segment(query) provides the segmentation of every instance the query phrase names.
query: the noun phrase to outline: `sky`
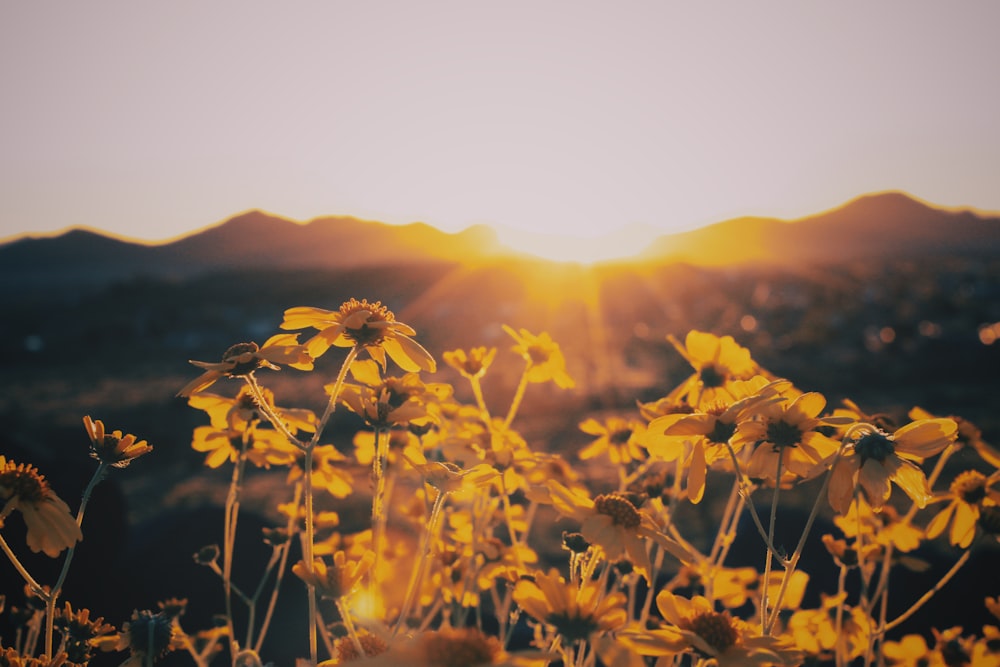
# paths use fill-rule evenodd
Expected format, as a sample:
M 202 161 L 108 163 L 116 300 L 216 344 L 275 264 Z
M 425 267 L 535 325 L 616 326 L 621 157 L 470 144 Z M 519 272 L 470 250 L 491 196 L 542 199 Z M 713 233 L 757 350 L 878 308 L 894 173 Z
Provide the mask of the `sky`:
M 395 224 L 422 221 L 453 232 L 481 222 L 499 226 L 513 239 L 520 232 L 593 238 L 644 230 L 665 234 L 744 215 L 795 218 L 827 210 L 868 192 L 900 189 L 932 204 L 1000 212 L 1000 38 L 1000 2 L 979 0 L 958 3 L 905 1 L 855 2 L 502 0 L 300 1 L 38 2 L 0 3 L 0 240 L 84 226 L 147 242 L 169 240 L 254 208 L 301 221 L 328 215 L 346 215 Z

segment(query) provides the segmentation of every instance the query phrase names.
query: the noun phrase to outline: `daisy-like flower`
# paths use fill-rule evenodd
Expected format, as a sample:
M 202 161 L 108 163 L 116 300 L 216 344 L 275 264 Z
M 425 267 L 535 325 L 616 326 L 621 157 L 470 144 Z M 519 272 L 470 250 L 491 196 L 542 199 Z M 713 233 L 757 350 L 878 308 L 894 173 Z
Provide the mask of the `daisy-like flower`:
M 499 472 L 484 462 L 465 470 L 453 463 L 432 461 L 428 462 L 415 461 L 404 454 L 406 460 L 423 478 L 426 483 L 434 487 L 443 493 L 454 493 L 486 485 L 490 483 L 499 476 Z
M 943 497 L 949 500 L 948 504 L 931 520 L 926 529 L 926 534 L 929 539 L 933 539 L 941 535 L 950 522 L 949 540 L 952 545 L 967 548 L 972 542 L 980 514 L 980 508 L 985 504 L 996 506 L 1000 504 L 1000 492 L 990 487 L 1000 481 L 1000 470 L 989 476 L 975 470 L 967 470 L 955 477 L 951 484 L 947 493 Z
M 148 663 L 147 657 L 152 656 L 154 662 L 174 650 L 183 646 L 184 640 L 175 623 L 175 617 L 165 610 L 154 613 L 148 610 L 135 610 L 129 621 L 125 622 L 115 642 L 100 642 L 101 648 L 105 650 L 130 650 L 130 657 L 119 667 L 142 667 Z
M 114 627 L 105 623 L 102 616 L 92 620 L 89 609 L 84 609 L 74 612 L 69 602 L 65 602 L 65 609 L 57 610 L 54 625 L 55 629 L 62 635 L 62 645 L 70 663 L 87 664 L 93 656 L 94 642 L 99 642 L 100 638 L 114 632 Z
M 834 652 L 846 660 L 852 660 L 866 654 L 869 644 L 871 620 L 861 607 L 845 605 L 846 593 L 837 595 L 829 595 L 821 594 L 821 607 L 817 609 L 797 609 L 790 617 L 787 624 L 787 631 L 793 638 L 796 646 L 808 655 L 832 662 Z M 839 629 L 835 623 L 837 609 L 843 607 L 843 612 Z
M 300 579 L 316 588 L 322 597 L 334 600 L 338 600 L 349 596 L 363 577 L 371 568 L 375 560 L 375 556 L 373 552 L 366 550 L 359 560 L 348 560 L 346 553 L 342 551 L 338 551 L 333 554 L 333 563 L 331 567 L 321 559 L 315 559 L 311 572 L 305 561 L 300 561 L 293 566 L 292 570 Z
M 737 399 L 729 392 L 729 384 L 735 380 L 747 379 L 761 371 L 747 349 L 741 346 L 730 336 L 719 337 L 710 333 L 692 330 L 687 335 L 683 344 L 670 334 L 667 338 L 684 359 L 691 365 L 695 372 L 685 380 L 666 398 L 675 401 L 686 399 L 690 405 L 697 408 L 722 401 L 728 403 Z
M 955 421 L 958 427 L 958 432 L 955 443 L 957 448 L 969 447 L 975 450 L 983 460 L 995 468 L 1000 469 L 1000 451 L 983 440 L 981 430 L 973 423 L 959 416 L 946 415 L 946 417 Z M 919 407 L 914 407 L 907 415 L 914 421 L 938 417 Z
M 204 373 L 187 384 L 176 395 L 181 397 L 189 397 L 193 394 L 206 389 L 222 377 L 237 377 L 249 375 L 261 368 L 280 370 L 280 364 L 303 370 L 313 370 L 313 360 L 303 345 L 298 344 L 297 334 L 278 334 L 268 339 L 262 347 L 253 342 L 239 343 L 232 346 L 224 353 L 220 362 L 206 362 L 191 360 L 191 364 L 203 369 Z
M 47 481 L 34 466 L 14 463 L 0 454 L 0 527 L 8 515 L 15 509 L 20 511 L 27 527 L 27 544 L 33 552 L 42 552 L 53 558 L 82 539 L 82 533 L 67 504 L 52 491 Z
M 521 355 L 527 363 L 527 381 L 533 383 L 541 383 L 552 381 L 560 388 L 565 389 L 573 388 L 576 384 L 568 374 L 565 367 L 565 359 L 560 347 L 546 331 L 536 335 L 523 328 L 517 331 L 508 325 L 503 325 L 503 329 L 515 340 L 516 344 L 512 350 Z
M 250 387 L 242 386 L 235 397 L 227 397 L 215 394 L 202 392 L 190 397 L 187 403 L 192 407 L 205 411 L 209 416 L 211 425 L 217 429 L 241 433 L 265 419 L 265 413 Z M 286 428 L 294 434 L 300 431 L 314 433 L 318 419 L 311 410 L 279 407 L 275 404 L 273 392 L 261 386 L 260 390 L 270 414 L 280 416 Z
M 364 419 L 367 425 L 374 429 L 387 430 L 395 426 L 406 426 L 409 422 L 427 417 L 427 406 L 416 397 L 394 395 L 388 384 L 377 389 L 362 385 L 344 385 L 340 395 L 340 401 L 350 410 Z
M 743 667 L 753 665 L 795 665 L 801 662 L 801 653 L 782 638 L 758 634 L 746 623 L 730 615 L 728 611 L 717 612 L 706 598 L 697 595 L 689 599 L 675 595 L 668 591 L 661 591 L 656 598 L 657 605 L 666 623 L 655 630 L 624 632 L 621 636 L 642 655 L 663 656 L 689 654 L 704 660 L 710 660 L 719 667 Z
M 678 544 L 661 532 L 654 519 L 647 513 L 637 508 L 629 498 L 619 493 L 601 494 L 592 499 L 582 493 L 572 491 L 556 481 L 550 479 L 547 486 L 552 504 L 560 514 L 579 522 L 580 532 L 587 541 L 601 548 L 607 560 L 613 562 L 627 558 L 639 574 L 649 581 L 651 566 L 645 540 L 651 539 L 686 564 L 692 557 Z
M 312 482 L 315 488 L 324 488 L 332 495 L 337 498 L 346 498 L 353 490 L 354 476 L 344 463 L 348 459 L 333 445 L 323 445 L 315 448 L 313 454 L 313 472 Z M 290 484 L 303 477 L 303 470 L 299 464 L 290 469 L 286 482 Z
M 481 346 L 466 351 L 461 349 L 444 352 L 442 356 L 446 363 L 468 379 L 479 379 L 483 377 L 495 358 L 497 351 L 495 347 L 488 348 Z
M 734 381 L 730 386 L 730 393 L 740 399 L 727 403 L 723 401 L 697 412 L 680 412 L 658 416 L 650 422 L 645 444 L 651 455 L 669 461 L 683 459 L 679 471 L 687 473 L 687 497 L 693 503 L 699 503 L 704 495 L 707 471 L 715 462 L 727 460 L 746 445 L 766 438 L 766 426 L 762 421 L 751 420 L 754 408 L 765 403 L 786 400 L 778 392 L 791 384 L 785 380 L 770 382 L 761 375 L 747 381 Z
M 628 464 L 634 461 L 642 461 L 645 457 L 643 448 L 646 425 L 638 420 L 612 416 L 601 422 L 593 418 L 587 419 L 579 424 L 580 431 L 598 437 L 579 452 L 579 459 L 586 460 L 605 454 L 613 465 Z
M 133 460 L 149 452 L 153 449 L 145 440 L 137 441 L 135 436 L 131 434 L 125 435 L 119 429 L 107 434 L 102 420 L 93 421 L 90 416 L 84 416 L 83 422 L 91 441 L 90 448 L 91 457 L 117 468 L 124 468 Z
M 821 432 L 822 427 L 849 422 L 849 417 L 819 417 L 826 404 L 826 398 L 814 391 L 798 395 L 791 401 L 765 403 L 761 405 L 758 412 L 764 427 L 763 437 L 760 437 L 760 422 L 743 422 L 739 428 L 748 430 L 746 438 L 757 437 L 758 443 L 747 466 L 747 474 L 750 478 L 767 480 L 773 483 L 783 483 L 797 479 L 809 479 L 822 472 L 824 462 L 838 451 L 840 443 Z M 781 474 L 777 480 L 779 459 Z
M 873 509 L 877 512 L 884 507 L 891 494 L 891 482 L 895 483 L 922 509 L 932 498 L 925 474 L 916 463 L 942 451 L 954 441 L 957 433 L 957 424 L 951 419 L 940 418 L 914 421 L 890 434 L 871 425 L 861 425 L 852 432 L 841 455 L 834 465 L 828 489 L 828 499 L 833 509 L 842 514 L 847 512 L 855 496 L 855 491 L 859 486 Z
M 628 621 L 625 606 L 626 596 L 618 591 L 602 596 L 597 582 L 587 581 L 579 586 L 574 583 L 568 583 L 553 569 L 547 573 L 537 572 L 530 578 L 520 579 L 514 589 L 513 598 L 522 609 L 538 621 L 554 627 L 556 632 L 570 643 L 579 640 L 587 640 L 595 634 L 604 634 L 620 629 Z
M 334 652 L 335 658 L 332 660 L 320 662 L 318 667 L 332 667 L 345 663 L 373 657 L 384 653 L 388 648 L 388 643 L 376 634 L 363 630 L 358 633 L 358 641 L 364 653 L 363 657 L 359 652 L 353 638 L 346 636 L 337 639 L 334 644 Z M 365 665 L 370 664 L 366 661 Z
M 304 343 L 309 354 L 314 358 L 318 358 L 332 346 L 364 349 L 384 369 L 386 365 L 386 355 L 402 368 L 410 372 L 424 371 L 435 372 L 436 364 L 431 354 L 412 338 L 416 333 L 412 327 L 396 320 L 394 313 L 377 301 L 371 303 L 364 299 L 360 301 L 353 298 L 342 304 L 337 312 L 313 307 L 296 307 L 286 310 L 280 328 L 288 330 L 311 328 L 317 329 L 318 333 Z
M 923 531 L 908 521 L 902 521 L 898 511 L 891 505 L 886 505 L 877 513 L 862 495 L 856 503 L 851 503 L 848 511 L 841 515 L 834 515 L 833 521 L 846 537 L 855 540 L 861 534 L 865 534 L 865 540 L 874 540 L 874 544 L 884 547 L 892 546 L 896 552 L 909 553 L 919 547 L 925 535 Z M 871 558 L 877 558 L 877 554 L 865 549 L 864 553 L 857 553 L 860 564 Z

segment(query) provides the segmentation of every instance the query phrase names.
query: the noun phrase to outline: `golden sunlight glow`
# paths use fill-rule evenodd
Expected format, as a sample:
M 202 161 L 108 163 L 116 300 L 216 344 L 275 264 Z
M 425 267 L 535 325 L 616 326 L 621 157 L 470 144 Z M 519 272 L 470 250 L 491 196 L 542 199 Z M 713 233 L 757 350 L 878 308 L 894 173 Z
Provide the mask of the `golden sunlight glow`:
M 504 244 L 520 252 L 544 259 L 585 264 L 590 264 L 631 258 L 641 253 L 654 238 L 654 233 L 639 227 L 626 227 L 619 230 L 599 236 L 575 236 L 570 233 L 541 233 L 512 228 L 497 230 L 499 240 Z

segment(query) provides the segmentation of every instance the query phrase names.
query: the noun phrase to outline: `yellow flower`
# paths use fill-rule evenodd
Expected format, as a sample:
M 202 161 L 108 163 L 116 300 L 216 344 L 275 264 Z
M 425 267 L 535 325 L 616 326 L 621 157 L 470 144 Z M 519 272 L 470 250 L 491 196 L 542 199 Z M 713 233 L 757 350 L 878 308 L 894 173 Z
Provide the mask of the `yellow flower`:
M 654 519 L 647 513 L 637 508 L 627 496 L 617 493 L 601 494 L 592 500 L 582 493 L 572 491 L 554 480 L 548 480 L 547 486 L 553 506 L 562 514 L 580 523 L 580 532 L 589 543 L 600 547 L 608 561 L 614 562 L 627 557 L 639 574 L 649 581 L 651 566 L 645 539 L 651 539 L 674 555 L 683 562 L 690 562 L 691 558 L 680 546 L 661 532 Z
M 95 641 L 99 642 L 100 638 L 115 631 L 111 625 L 104 623 L 103 616 L 91 620 L 89 609 L 81 609 L 74 612 L 70 603 L 66 602 L 64 608 L 56 611 L 55 628 L 62 635 L 63 643 L 63 649 L 66 653 L 69 662 L 79 664 L 87 664 L 92 657 Z
M 579 452 L 580 459 L 585 460 L 606 454 L 610 462 L 615 465 L 641 461 L 644 457 L 643 443 L 646 430 L 646 425 L 637 420 L 627 420 L 620 417 L 613 416 L 607 418 L 602 422 L 592 418 L 587 419 L 579 424 L 579 428 L 585 433 L 599 437 Z
M 34 466 L 14 463 L 0 454 L 0 502 L 4 503 L 0 511 L 0 527 L 8 515 L 16 508 L 20 511 L 27 527 L 27 544 L 33 552 L 42 552 L 53 558 L 82 539 L 82 533 L 76 520 L 71 514 L 68 506 L 51 489 L 47 481 Z
M 909 423 L 890 434 L 870 425 L 862 425 L 853 431 L 840 458 L 835 462 L 828 489 L 828 499 L 833 509 L 842 514 L 846 513 L 855 495 L 855 489 L 860 487 L 874 510 L 879 512 L 890 497 L 891 489 L 890 482 L 895 482 L 921 509 L 932 498 L 924 472 L 915 463 L 940 452 L 954 441 L 957 433 L 957 425 L 952 419 L 925 419 Z
M 735 381 L 730 384 L 730 395 L 739 396 L 738 400 L 717 403 L 698 412 L 676 412 L 656 417 L 650 422 L 645 444 L 651 455 L 669 461 L 679 460 L 678 474 L 687 476 L 687 498 L 693 503 L 699 503 L 704 495 L 708 467 L 719 461 L 728 462 L 732 455 L 742 450 L 745 445 L 766 438 L 766 426 L 763 422 L 751 420 L 754 408 L 767 402 L 784 400 L 778 392 L 791 384 L 786 381 L 770 382 L 761 375 L 747 381 Z
M 188 403 L 192 407 L 205 411 L 209 416 L 212 426 L 217 429 L 241 433 L 253 425 L 265 419 L 265 415 L 254 394 L 248 386 L 242 386 L 234 398 L 203 392 L 190 397 Z M 265 388 L 260 388 L 261 393 L 271 413 L 280 417 L 285 427 L 294 434 L 300 431 L 314 432 L 318 420 L 310 409 L 280 408 L 275 404 L 273 392 Z
M 320 662 L 318 667 L 333 667 L 337 665 L 362 659 L 362 655 L 358 651 L 353 639 L 348 636 L 337 639 L 334 645 L 334 652 L 336 659 Z M 358 640 L 366 658 L 374 657 L 385 652 L 388 648 L 387 642 L 377 635 L 367 631 L 359 631 Z
M 297 334 L 278 334 L 268 339 L 261 347 L 254 342 L 240 343 L 232 346 L 224 353 L 220 362 L 206 362 L 191 360 L 190 363 L 206 371 L 186 385 L 178 392 L 176 396 L 188 397 L 207 388 L 223 377 L 236 377 L 249 375 L 262 367 L 280 371 L 279 363 L 302 370 L 312 370 L 313 360 L 304 347 L 297 342 Z
M 442 356 L 446 363 L 468 379 L 477 379 L 483 377 L 495 358 L 497 349 L 480 346 L 467 351 L 460 349 L 444 352 Z
M 338 451 L 334 445 L 324 445 L 313 448 L 313 471 L 312 482 L 315 488 L 324 488 L 332 495 L 337 498 L 346 498 L 353 490 L 354 475 L 345 466 L 346 457 Z M 296 465 L 290 469 L 287 479 L 289 484 L 303 477 L 303 471 L 300 465 Z
M 467 470 L 462 469 L 454 463 L 433 461 L 429 462 L 421 462 L 410 459 L 404 452 L 404 457 L 410 465 L 420 473 L 426 483 L 434 487 L 443 493 L 455 493 L 486 485 L 490 483 L 499 476 L 498 472 L 486 463 L 478 464 Z
M 832 596 L 821 594 L 822 603 L 820 609 L 800 609 L 794 612 L 788 621 L 787 631 L 792 637 L 797 647 L 808 655 L 831 659 L 829 652 L 839 653 L 842 658 L 849 660 L 863 656 L 869 647 L 869 628 L 872 621 L 860 607 L 844 605 L 846 593 Z M 835 621 L 837 608 L 844 606 L 839 633 Z
M 950 522 L 949 540 L 952 545 L 967 548 L 972 542 L 980 514 L 980 508 L 985 504 L 1000 505 L 1000 492 L 990 487 L 1000 480 L 1000 471 L 995 472 L 988 477 L 977 470 L 967 470 L 956 476 L 943 498 L 951 501 L 931 520 L 926 529 L 927 538 L 933 539 L 940 535 Z
M 533 383 L 543 383 L 551 380 L 559 387 L 565 389 L 572 388 L 576 385 L 566 371 L 564 356 L 559 346 L 546 331 L 535 335 L 523 328 L 518 331 L 504 324 L 503 329 L 517 342 L 513 350 L 522 356 L 527 363 L 527 381 Z
M 885 505 L 880 512 L 875 512 L 864 497 L 859 497 L 857 503 L 852 503 L 848 511 L 842 515 L 835 515 L 833 521 L 847 538 L 857 538 L 860 533 L 864 533 L 866 540 L 872 540 L 883 547 L 892 546 L 896 551 L 907 553 L 916 549 L 921 543 L 925 533 L 907 521 L 900 520 L 899 513 L 892 505 Z M 858 553 L 861 562 L 868 558 L 876 558 L 878 554 L 873 554 L 868 548 L 862 553 Z
M 0 646 L 0 665 L 7 667 L 72 667 L 72 664 L 67 662 L 68 657 L 65 652 L 58 653 L 51 659 L 46 655 L 35 657 L 23 655 L 18 651 L 9 647 L 5 649 Z
M 730 336 L 719 337 L 710 333 L 693 330 L 687 334 L 683 345 L 671 335 L 667 337 L 677 350 L 692 367 L 695 372 L 685 380 L 666 398 L 675 401 L 686 399 L 689 404 L 696 408 L 714 404 L 720 401 L 728 403 L 736 399 L 729 391 L 731 381 L 748 379 L 760 371 L 747 349 L 741 346 Z
M 746 473 L 750 478 L 767 480 L 773 483 L 783 483 L 798 478 L 809 479 L 820 473 L 827 459 L 837 452 L 840 443 L 821 433 L 820 428 L 829 425 L 846 422 L 849 418 L 841 417 L 818 417 L 826 404 L 826 399 L 819 393 L 809 392 L 798 395 L 791 401 L 765 403 L 758 412 L 763 421 L 764 431 L 748 463 Z M 745 438 L 758 437 L 760 424 L 752 422 L 743 422 L 739 427 L 749 431 Z M 778 480 L 779 460 L 781 473 Z
M 956 447 L 970 447 L 976 451 L 983 460 L 995 468 L 1000 469 L 1000 451 L 990 445 L 983 440 L 981 430 L 973 423 L 959 416 L 946 416 L 958 424 L 958 432 L 955 443 Z M 936 417 L 920 407 L 914 407 L 907 415 L 913 420 L 918 420 Z
M 333 554 L 333 565 L 329 566 L 321 559 L 315 559 L 311 572 L 305 561 L 300 561 L 295 564 L 292 569 L 295 574 L 306 583 L 315 587 L 322 597 L 334 600 L 338 600 L 349 596 L 362 578 L 371 568 L 375 559 L 374 553 L 366 550 L 359 560 L 348 560 L 345 551 L 338 551 Z
M 537 658 L 541 653 L 531 651 L 525 652 L 509 653 L 503 649 L 498 639 L 472 627 L 464 628 L 445 627 L 440 629 L 422 632 L 413 637 L 398 643 L 376 657 L 357 663 L 366 667 L 514 667 L 520 665 L 535 665 L 542 667 L 548 662 Z
M 91 441 L 90 452 L 92 457 L 98 460 L 117 468 L 124 468 L 133 460 L 149 452 L 153 449 L 145 440 L 137 441 L 134 435 L 123 435 L 122 431 L 118 430 L 106 434 L 102 420 L 92 421 L 90 416 L 84 416 L 83 422 Z
M 384 370 L 386 366 L 386 354 L 405 371 L 414 372 L 421 370 L 435 372 L 436 364 L 429 352 L 411 338 L 417 332 L 409 326 L 395 320 L 395 315 L 378 301 L 370 303 L 365 299 L 358 301 L 352 298 L 335 311 L 311 307 L 296 307 L 286 310 L 280 328 L 285 329 L 315 328 L 319 332 L 303 344 L 312 358 L 318 358 L 332 346 L 343 347 L 355 347 L 366 350 Z
M 793 648 L 783 638 L 759 635 L 746 623 L 731 616 L 728 611 L 717 612 L 706 598 L 697 596 L 687 599 L 662 590 L 655 599 L 665 622 L 661 627 L 646 631 L 623 632 L 622 637 L 642 655 L 659 656 L 674 656 L 680 654 L 690 654 L 702 660 L 710 660 L 719 667 L 733 667 L 751 665 L 795 665 L 801 662 L 801 653 Z
M 532 578 L 519 580 L 514 589 L 513 598 L 522 609 L 538 621 L 554 627 L 557 633 L 569 642 L 588 639 L 595 634 L 604 634 L 620 628 L 626 623 L 625 595 L 619 591 L 602 596 L 598 584 L 593 581 L 584 582 L 579 586 L 574 583 L 568 583 L 553 569 L 547 574 L 539 571 Z

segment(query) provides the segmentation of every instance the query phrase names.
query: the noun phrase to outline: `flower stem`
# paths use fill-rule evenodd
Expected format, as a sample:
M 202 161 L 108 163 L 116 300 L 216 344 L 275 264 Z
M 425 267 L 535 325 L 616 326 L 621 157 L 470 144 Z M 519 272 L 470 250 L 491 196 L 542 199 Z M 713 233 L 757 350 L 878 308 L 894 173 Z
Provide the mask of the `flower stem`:
M 503 430 L 509 428 L 519 408 L 524 396 L 528 382 L 528 373 L 532 365 L 529 363 L 522 374 L 517 388 L 509 408 L 508 413 L 503 423 Z
M 432 540 L 444 503 L 447 494 L 439 490 L 424 532 L 419 560 L 412 574 L 406 595 L 396 624 L 392 632 L 392 636 L 396 635 L 405 623 L 418 592 L 423 578 L 423 572 L 432 547 Z
M 66 556 L 58 578 L 46 600 L 45 654 L 53 657 L 53 636 L 55 609 L 60 592 L 68 573 L 75 551 L 75 544 L 68 547 Z M 91 478 L 82 496 L 76 519 L 77 526 L 82 526 L 85 510 L 94 489 L 103 478 L 107 470 L 108 464 L 101 460 Z

